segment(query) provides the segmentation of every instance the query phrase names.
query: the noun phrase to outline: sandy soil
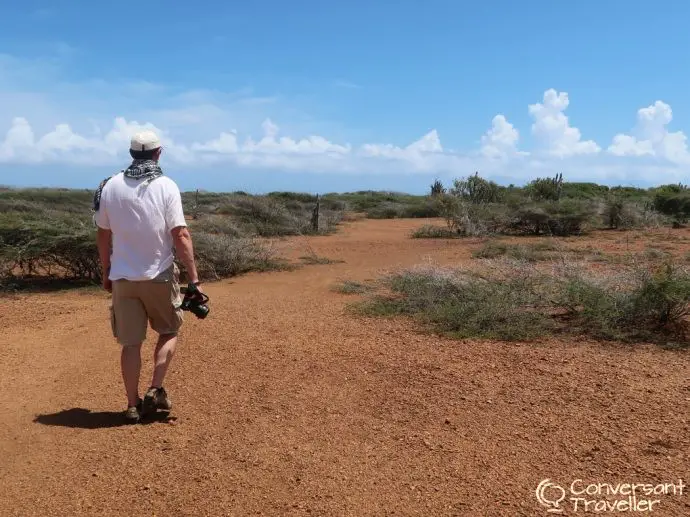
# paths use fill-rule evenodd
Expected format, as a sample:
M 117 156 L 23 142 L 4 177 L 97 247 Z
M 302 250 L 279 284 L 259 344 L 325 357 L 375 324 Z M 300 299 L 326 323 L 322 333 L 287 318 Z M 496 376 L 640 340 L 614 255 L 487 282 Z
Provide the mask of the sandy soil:
M 202 322 L 188 314 L 179 350 L 166 383 L 175 407 L 169 417 L 148 425 L 122 426 L 120 416 L 125 404 L 119 370 L 119 349 L 109 335 L 108 294 L 95 291 L 28 295 L 0 301 L 0 516 L 102 515 L 213 516 L 225 515 L 354 516 L 383 515 L 531 516 L 548 515 L 535 496 L 537 486 L 545 477 L 567 488 L 578 478 L 588 483 L 690 483 L 690 355 L 649 346 L 622 347 L 592 342 L 543 341 L 538 343 L 458 342 L 422 334 L 405 320 L 358 319 L 344 312 L 345 304 L 357 298 L 330 291 L 338 280 L 372 280 L 388 269 L 428 262 L 453 265 L 468 260 L 478 241 L 412 240 L 407 235 L 424 220 L 348 222 L 332 237 L 289 239 L 278 244 L 294 258 L 305 254 L 308 243 L 318 255 L 345 261 L 284 272 L 249 275 L 207 286 L 213 312 Z M 644 248 L 641 234 L 610 232 L 581 242 L 612 251 Z M 681 495 L 661 495 L 652 515 L 690 516 L 689 488 Z M 690 232 L 675 229 L 649 241 L 685 253 Z M 148 386 L 153 336 L 149 334 L 141 385 Z M 566 497 L 566 516 L 576 514 Z

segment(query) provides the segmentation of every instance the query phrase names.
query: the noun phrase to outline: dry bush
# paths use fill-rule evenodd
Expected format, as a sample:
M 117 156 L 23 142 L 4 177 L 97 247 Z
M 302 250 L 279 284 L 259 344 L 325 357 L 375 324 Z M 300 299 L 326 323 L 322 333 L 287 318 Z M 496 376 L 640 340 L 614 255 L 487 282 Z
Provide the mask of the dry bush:
M 417 268 L 389 276 L 383 280 L 391 294 L 378 294 L 359 304 L 353 306 L 361 313 L 375 315 L 393 315 L 400 314 L 414 316 L 438 332 L 460 338 L 481 338 L 511 340 L 532 339 L 546 332 L 550 324 L 549 318 L 540 312 L 528 309 L 539 301 L 533 280 L 529 277 L 519 276 L 497 279 L 480 277 L 468 271 L 448 270 L 437 268 Z
M 364 213 L 347 211 L 342 214 L 342 221 L 349 222 L 359 221 L 363 220 L 367 218 L 366 213 Z
M 320 256 L 314 253 L 309 253 L 308 255 L 300 256 L 299 258 L 304 264 L 313 265 L 322 265 L 337 264 L 342 263 L 345 261 L 337 259 L 333 259 L 326 257 Z
M 601 338 L 627 341 L 646 340 L 652 341 L 672 339 L 687 345 L 687 318 L 690 314 L 690 273 L 683 265 L 674 263 L 668 256 L 662 261 L 644 254 L 632 257 L 632 265 L 620 266 L 617 273 L 608 272 L 598 276 L 580 269 L 571 271 L 564 276 L 558 298 L 553 302 L 565 309 L 575 330 Z
M 554 241 L 548 240 L 534 243 L 522 244 L 511 244 L 492 240 L 485 243 L 480 249 L 476 250 L 473 254 L 474 258 L 491 259 L 504 256 L 517 260 L 532 262 L 553 260 L 559 256 L 558 252 L 563 253 L 564 249 Z
M 276 252 L 265 244 L 250 238 L 231 238 L 225 235 L 218 235 L 198 232 L 193 235 L 195 254 L 197 261 L 198 275 L 205 280 L 215 280 L 234 276 L 251 271 L 265 271 L 285 269 L 287 267 L 285 261 L 277 257 Z M 181 268 L 184 275 L 184 268 L 181 264 Z
M 362 294 L 368 292 L 373 288 L 371 286 L 358 282 L 346 280 L 337 284 L 333 286 L 331 290 L 343 294 Z
M 315 234 L 312 224 L 312 212 L 315 206 L 315 201 L 310 201 L 312 196 L 304 195 L 293 198 L 286 193 L 277 193 L 269 196 L 235 196 L 227 197 L 221 206 L 216 210 L 216 214 L 229 217 L 237 230 L 244 236 L 259 236 L 264 237 L 287 236 Z M 319 233 L 331 233 L 341 221 L 344 214 L 338 202 L 324 200 L 320 206 Z
M 455 238 L 460 237 L 458 233 L 447 228 L 442 227 L 433 225 L 425 225 L 415 230 L 412 234 L 412 238 L 426 239 L 433 238 L 443 238 L 441 239 Z
M 0 225 L 0 258 L 6 265 L 12 276 L 22 279 L 29 277 L 49 277 L 57 273 L 61 280 L 67 280 L 101 282 L 101 271 L 96 243 L 95 230 L 87 227 L 85 223 L 80 227 L 75 224 L 70 227 L 61 224 L 57 221 L 32 221 L 19 226 Z
M 230 216 L 244 229 L 245 236 L 253 234 L 264 237 L 269 237 L 287 235 L 298 235 L 309 227 L 309 218 L 301 219 L 289 211 L 287 207 L 279 200 L 274 199 L 244 196 L 236 196 L 219 208 L 218 213 Z
M 661 263 L 642 260 L 632 266 L 620 267 L 615 275 L 610 272 L 594 272 L 573 261 L 557 262 L 550 272 L 528 267 L 522 261 L 494 259 L 487 264 L 486 271 L 480 274 L 466 269 L 415 268 L 391 275 L 382 280 L 387 292 L 374 294 L 362 303 L 352 306 L 362 313 L 372 315 L 391 315 L 402 314 L 416 317 L 437 332 L 463 338 L 489 338 L 509 341 L 528 339 L 557 332 L 630 342 L 641 341 L 688 344 L 687 319 L 690 314 L 690 271 L 668 261 Z
M 232 218 L 224 215 L 206 215 L 192 223 L 192 230 L 210 234 L 225 235 L 231 237 L 240 237 L 244 236 L 244 232 Z
M 22 287 L 30 283 L 58 283 L 62 285 L 82 283 L 101 283 L 101 273 L 96 242 L 96 231 L 90 213 L 93 191 L 83 191 L 51 189 L 0 190 L 0 289 L 12 284 Z M 311 219 L 315 196 L 286 193 L 277 193 L 267 196 L 251 196 L 244 193 L 225 194 L 224 193 L 183 193 L 183 202 L 190 220 L 196 253 L 201 273 L 205 279 L 216 279 L 249 271 L 281 268 L 285 266 L 266 245 L 252 239 L 257 236 L 264 237 L 313 233 Z M 322 200 L 320 216 L 320 233 L 330 233 L 341 220 L 345 203 L 336 199 Z

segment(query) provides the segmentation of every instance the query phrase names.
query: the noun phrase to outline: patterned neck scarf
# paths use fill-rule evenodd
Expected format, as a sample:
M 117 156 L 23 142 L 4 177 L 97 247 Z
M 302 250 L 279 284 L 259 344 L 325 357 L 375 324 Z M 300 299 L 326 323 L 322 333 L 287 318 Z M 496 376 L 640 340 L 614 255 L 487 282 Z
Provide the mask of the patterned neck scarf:
M 126 177 L 134 179 L 154 179 L 162 175 L 163 173 L 158 163 L 152 160 L 133 160 L 132 164 L 128 168 L 123 171 L 125 176 Z
M 151 181 L 163 175 L 162 169 L 156 161 L 152 160 L 141 160 L 135 159 L 128 168 L 122 171 L 125 177 L 137 180 L 144 179 Z M 109 177 L 102 181 L 99 185 L 94 195 L 93 204 L 93 211 L 95 212 L 99 210 L 102 190 L 111 177 Z

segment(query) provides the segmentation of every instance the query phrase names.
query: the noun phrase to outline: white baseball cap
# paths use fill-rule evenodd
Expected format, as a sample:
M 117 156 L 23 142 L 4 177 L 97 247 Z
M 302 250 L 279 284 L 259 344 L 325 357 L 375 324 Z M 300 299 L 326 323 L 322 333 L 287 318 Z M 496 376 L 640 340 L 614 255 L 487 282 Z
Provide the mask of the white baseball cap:
M 134 151 L 150 151 L 159 148 L 161 145 L 159 138 L 153 131 L 146 130 L 134 134 L 131 139 L 130 149 Z

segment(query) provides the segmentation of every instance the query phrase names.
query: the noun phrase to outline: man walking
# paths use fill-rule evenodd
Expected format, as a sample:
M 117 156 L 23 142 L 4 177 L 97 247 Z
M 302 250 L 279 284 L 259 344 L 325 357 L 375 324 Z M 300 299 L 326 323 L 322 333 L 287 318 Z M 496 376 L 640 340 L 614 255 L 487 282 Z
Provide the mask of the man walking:
M 174 262 L 175 253 L 185 266 L 190 285 L 199 283 L 194 257 L 192 240 L 184 217 L 180 191 L 175 182 L 164 175 L 158 163 L 162 150 L 157 134 L 144 130 L 131 137 L 130 154 L 134 160 L 127 169 L 103 181 L 94 196 L 94 206 L 98 248 L 103 274 L 103 288 L 112 293 L 111 324 L 113 335 L 121 346 L 121 371 L 128 402 L 125 418 L 131 422 L 138 422 L 140 418 L 159 409 L 170 410 L 172 406 L 163 382 L 175 350 L 178 332 L 183 321 L 179 283 L 179 270 Z M 139 396 L 139 381 L 141 366 L 141 345 L 145 339 L 149 324 L 159 336 L 154 353 L 154 368 L 150 387 L 142 400 Z

